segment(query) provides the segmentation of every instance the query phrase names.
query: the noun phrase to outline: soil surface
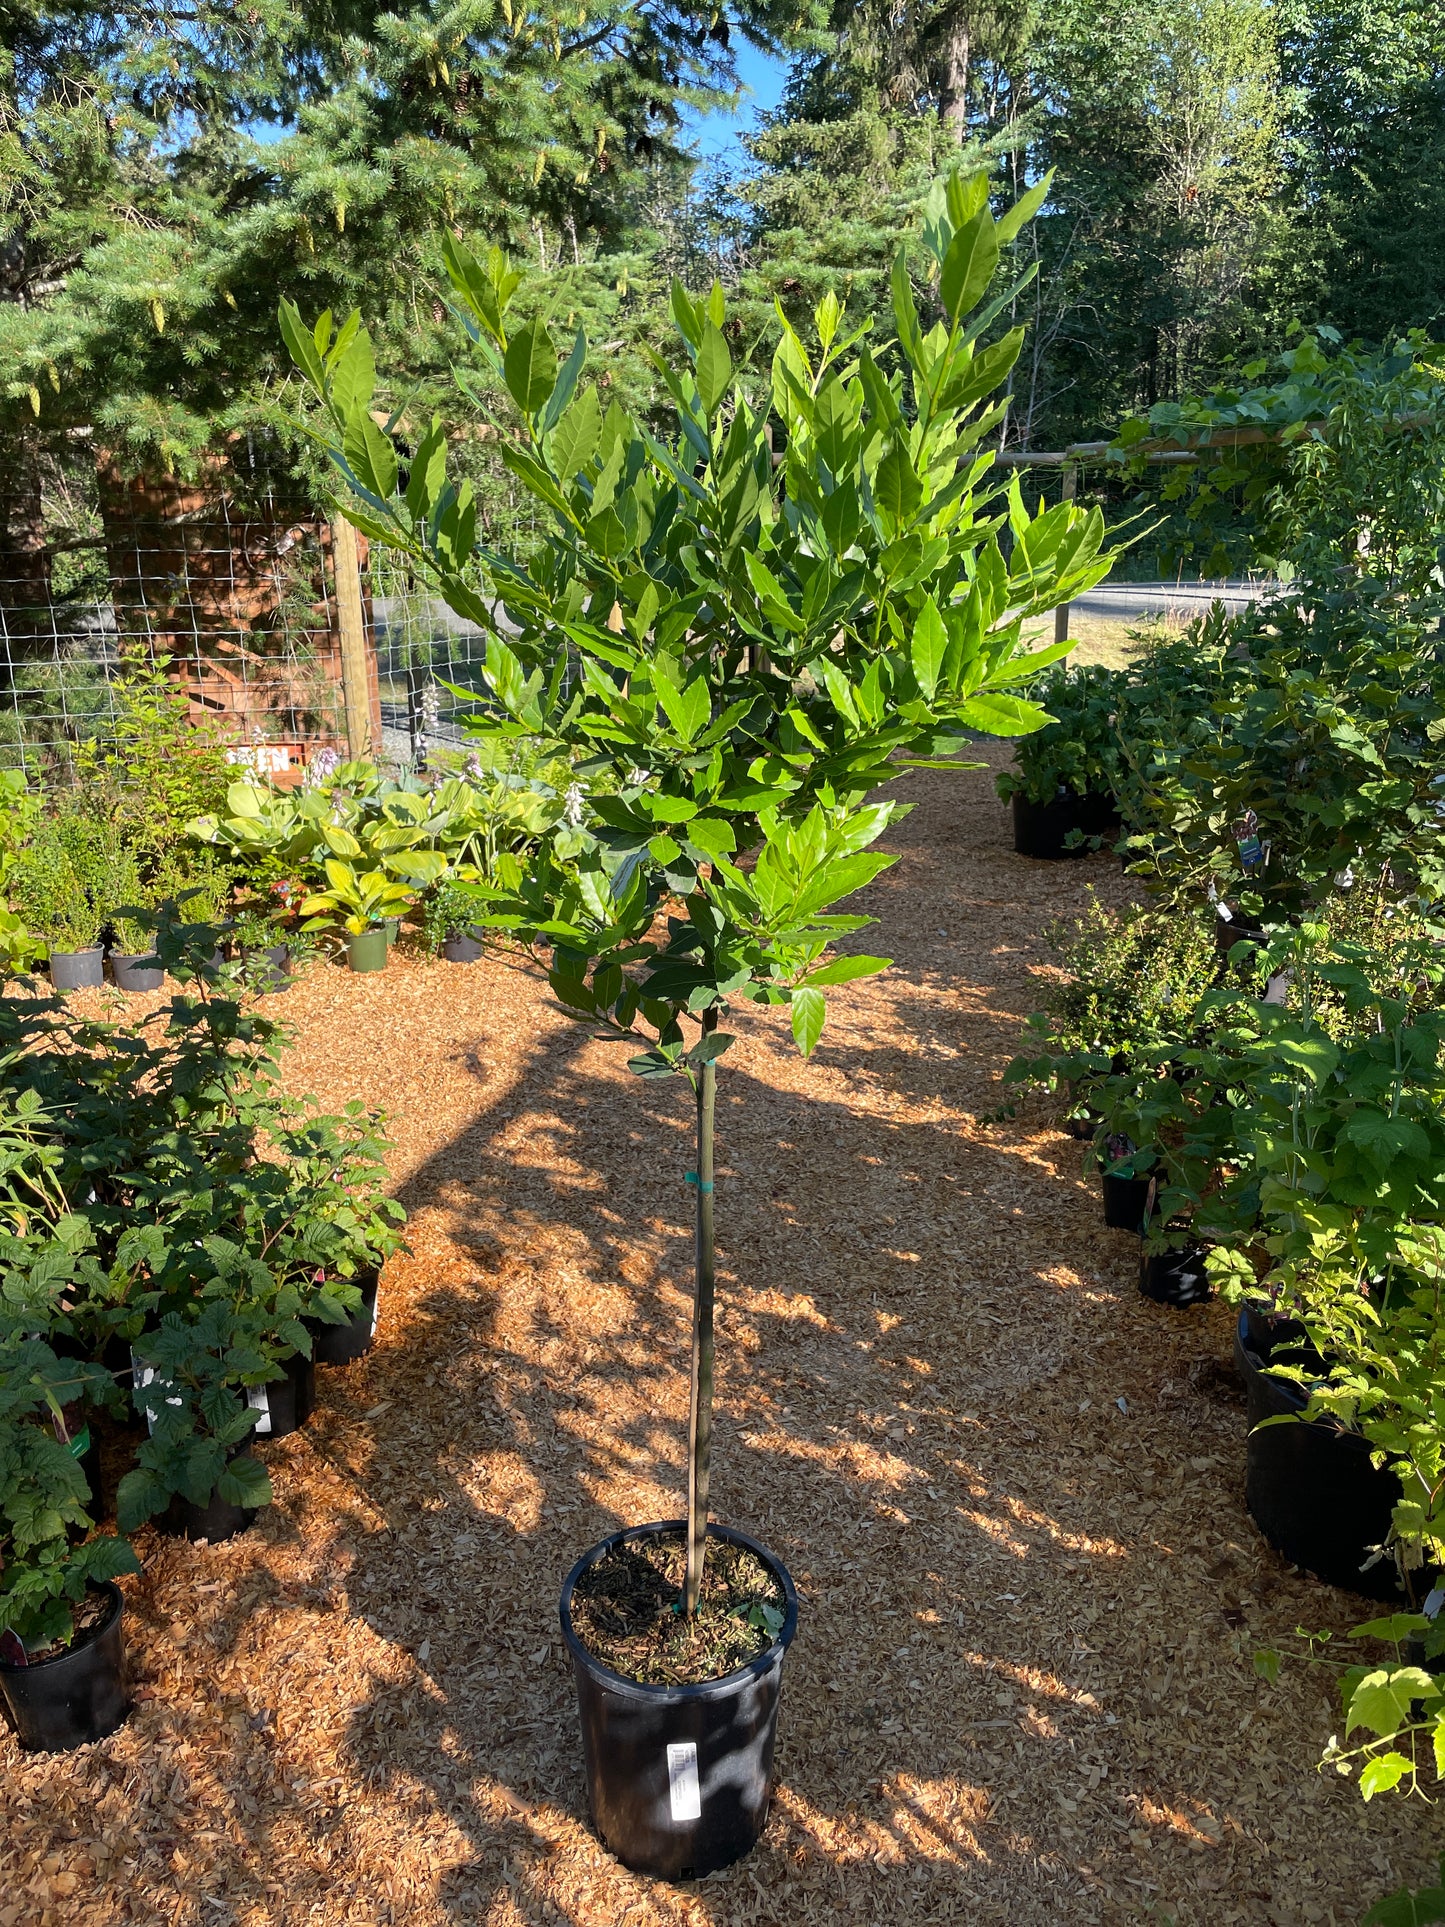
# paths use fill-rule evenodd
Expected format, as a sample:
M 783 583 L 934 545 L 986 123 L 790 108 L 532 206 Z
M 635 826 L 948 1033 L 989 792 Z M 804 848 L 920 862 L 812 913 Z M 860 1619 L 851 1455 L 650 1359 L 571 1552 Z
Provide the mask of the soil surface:
M 586 1570 L 575 1586 L 570 1610 L 573 1628 L 586 1650 L 626 1677 L 645 1684 L 686 1685 L 717 1679 L 748 1664 L 766 1652 L 784 1623 L 785 1605 L 782 1589 L 763 1562 L 746 1549 L 715 1539 L 708 1543 L 697 1610 L 690 1616 L 680 1612 L 680 1597 L 686 1570 L 686 1535 L 675 1532 L 621 1545 Z
M 353 1367 L 319 1371 L 319 1409 L 304 1432 L 261 1446 L 278 1500 L 246 1535 L 212 1548 L 138 1534 L 145 1573 L 124 1583 L 139 1705 L 115 1736 L 65 1757 L 26 1757 L 0 1732 L 0 1927 L 811 1927 L 1352 1926 L 1381 1895 L 1438 1867 L 1440 1811 L 1316 1771 L 1340 1704 L 1330 1672 L 1289 1664 L 1274 1687 L 1255 1677 L 1250 1655 L 1304 1627 L 1344 1630 L 1376 1609 L 1292 1573 L 1261 1542 L 1243 1506 L 1244 1414 L 1225 1307 L 1174 1311 L 1139 1298 L 1137 1240 L 1102 1227 L 1098 1186 L 1048 1107 L 1010 1104 L 999 1080 L 1048 965 L 1047 921 L 1124 890 L 1116 862 L 1021 860 L 985 776 L 924 773 L 899 786 L 918 806 L 893 835 L 903 859 L 861 899 L 883 922 L 855 940 L 896 968 L 829 995 L 830 1022 L 810 1063 L 792 1049 L 785 1010 L 744 1011 L 719 1079 L 719 1405 L 713 1452 L 714 1512 L 776 1551 L 799 1587 L 800 1629 L 785 1663 L 772 1817 L 748 1861 L 686 1888 L 632 1876 L 602 1851 L 588 1824 L 574 1692 L 556 1615 L 561 1580 L 582 1551 L 625 1524 L 678 1517 L 685 1489 L 692 1225 L 690 1093 L 628 1075 L 623 1052 L 559 1013 L 536 978 L 508 961 L 423 965 L 400 955 L 375 976 L 317 964 L 269 1006 L 299 1027 L 288 1076 L 332 1105 L 361 1096 L 392 1114 L 395 1186 L 413 1214 L 412 1253 L 386 1268 L 376 1349 Z
M 108 1615 L 111 1602 L 109 1594 L 90 1590 L 73 1606 L 71 1635 L 67 1640 L 54 1642 L 27 1652 L 25 1664 L 34 1665 L 79 1650 L 94 1640 L 101 1630 Z

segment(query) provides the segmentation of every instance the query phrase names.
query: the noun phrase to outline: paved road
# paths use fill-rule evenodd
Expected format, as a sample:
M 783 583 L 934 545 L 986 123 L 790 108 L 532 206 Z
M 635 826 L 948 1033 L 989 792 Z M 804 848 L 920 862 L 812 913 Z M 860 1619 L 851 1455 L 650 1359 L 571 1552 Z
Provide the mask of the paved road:
M 1233 579 L 1215 582 L 1105 584 L 1082 596 L 1071 606 L 1077 615 L 1089 618 L 1126 622 L 1157 614 L 1183 621 L 1205 613 L 1215 600 L 1221 600 L 1230 613 L 1238 612 L 1276 587 L 1272 579 Z

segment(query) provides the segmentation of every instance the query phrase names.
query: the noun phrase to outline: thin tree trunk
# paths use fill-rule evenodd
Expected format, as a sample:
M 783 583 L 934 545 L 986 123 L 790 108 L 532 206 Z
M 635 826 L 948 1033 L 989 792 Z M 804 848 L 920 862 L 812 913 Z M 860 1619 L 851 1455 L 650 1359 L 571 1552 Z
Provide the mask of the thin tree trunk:
M 713 1191 L 716 1066 L 711 1060 L 702 1066 L 697 1081 L 697 1136 L 695 1282 L 689 1435 L 688 1542 L 683 1611 L 689 1614 L 697 1610 L 706 1548 L 714 1383 L 714 1307 L 715 1291 Z M 718 1017 L 715 1008 L 701 1014 L 704 1038 L 716 1028 Z
M 944 23 L 939 46 L 940 75 L 939 94 L 940 121 L 957 145 L 963 146 L 967 138 L 967 98 L 971 45 L 970 20 L 961 5 Z

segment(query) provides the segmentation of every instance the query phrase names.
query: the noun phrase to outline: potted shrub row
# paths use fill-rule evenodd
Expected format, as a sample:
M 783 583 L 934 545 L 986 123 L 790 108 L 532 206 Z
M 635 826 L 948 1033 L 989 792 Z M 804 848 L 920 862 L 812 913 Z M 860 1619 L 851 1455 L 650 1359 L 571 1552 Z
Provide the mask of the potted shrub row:
M 55 1005 L 0 997 L 0 1034 L 13 1057 L 6 1098 L 11 1194 L 26 1201 L 0 1228 L 8 1290 L 0 1318 L 0 1485 L 0 1686 L 25 1745 L 77 1744 L 123 1714 L 120 1603 L 104 1586 L 133 1565 L 124 1541 L 98 1535 L 90 1416 L 133 1412 L 145 1427 L 115 1499 L 122 1534 L 151 1519 L 162 1530 L 215 1540 L 243 1528 L 270 1496 L 264 1467 L 249 1448 L 303 1424 L 311 1406 L 313 1358 L 344 1362 L 372 1342 L 378 1271 L 399 1240 L 400 1208 L 384 1195 L 383 1139 L 360 1105 L 326 1118 L 281 1094 L 274 1053 L 280 1030 L 211 981 L 217 930 L 159 917 L 150 933 L 155 953 L 180 986 L 166 1027 L 93 1023 L 78 1037 Z M 27 1711 L 48 1698 L 47 1679 L 71 1693 L 69 1729 Z M 87 1159 L 97 1135 L 113 1148 L 106 1172 L 96 1173 Z M 193 1154 L 176 1163 L 178 1134 Z

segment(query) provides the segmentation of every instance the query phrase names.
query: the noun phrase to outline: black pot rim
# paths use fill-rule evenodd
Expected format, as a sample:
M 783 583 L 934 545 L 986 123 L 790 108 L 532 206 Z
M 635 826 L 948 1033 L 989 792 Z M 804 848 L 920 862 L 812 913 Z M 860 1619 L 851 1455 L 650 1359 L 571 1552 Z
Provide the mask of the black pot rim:
M 60 1666 L 79 1657 L 100 1640 L 112 1627 L 124 1609 L 124 1596 L 114 1581 L 102 1581 L 88 1589 L 109 1594 L 110 1608 L 105 1617 L 81 1646 L 68 1646 L 61 1652 L 41 1660 L 29 1661 L 22 1667 L 0 1660 L 0 1672 L 10 1676 L 40 1673 L 47 1668 Z
M 797 1632 L 798 1604 L 793 1580 L 780 1559 L 762 1544 L 737 1529 L 709 1520 L 708 1535 L 749 1551 L 765 1563 L 780 1581 L 785 1597 L 785 1624 L 767 1649 L 748 1664 L 716 1679 L 685 1685 L 660 1685 L 633 1680 L 613 1669 L 584 1646 L 571 1624 L 570 1604 L 575 1585 L 583 1573 L 618 1546 L 630 1541 L 665 1532 L 687 1531 L 687 1519 L 672 1519 L 623 1528 L 597 1543 L 578 1559 L 563 1583 L 559 1606 L 562 1635 L 574 1661 L 605 1681 L 613 1691 L 656 1705 L 679 1705 L 695 1701 L 732 1696 L 742 1683 L 775 1669 Z

